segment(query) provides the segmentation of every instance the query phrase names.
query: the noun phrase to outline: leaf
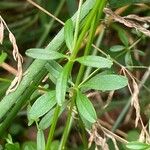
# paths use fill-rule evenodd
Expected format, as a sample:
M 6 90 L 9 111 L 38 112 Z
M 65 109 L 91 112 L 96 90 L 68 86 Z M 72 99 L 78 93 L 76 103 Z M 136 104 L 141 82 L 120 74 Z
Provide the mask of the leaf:
M 2 64 L 5 60 L 7 57 L 7 53 L 3 52 L 2 52 L 0 56 L 0 64 Z
M 48 92 L 43 95 L 36 100 L 35 103 L 34 103 L 29 111 L 28 115 L 30 116 L 27 116 L 33 120 L 36 120 L 40 117 L 44 115 L 46 113 L 56 104 L 55 95 L 55 91 L 50 91 L 52 92 Z
M 127 131 L 127 136 L 126 140 L 130 142 L 133 141 L 135 141 L 139 139 L 140 134 L 137 130 L 133 129 L 134 130 L 130 130 L 128 133 Z
M 112 46 L 109 50 L 113 52 L 119 52 L 125 49 L 125 46 L 121 45 L 116 45 Z
M 91 123 L 95 123 L 97 119 L 97 116 L 94 108 L 92 104 L 88 98 L 79 91 L 77 91 L 77 97 L 76 102 L 78 110 L 80 115 L 85 118 L 85 119 Z
M 42 119 L 39 124 L 39 127 L 43 130 L 44 130 L 50 126 L 53 119 L 53 115 L 54 115 L 55 108 L 54 108 L 50 110 Z
M 109 0 L 110 6 L 111 7 L 116 8 L 121 7 L 127 5 L 138 3 L 149 3 L 150 1 L 148 0 Z
M 49 73 L 48 75 L 51 81 L 52 80 L 56 85 L 56 81 L 58 77 L 63 69 L 63 67 L 56 62 L 57 61 L 52 60 L 44 66 L 46 67 L 46 68 Z
M 5 150 L 20 150 L 20 146 L 19 143 L 7 143 L 5 146 Z
M 73 35 L 73 23 L 71 19 L 70 19 L 68 20 L 67 20 L 64 27 L 64 31 L 65 41 L 67 46 L 70 51 L 72 51 L 73 45 L 74 36 Z
M 103 90 L 101 91 L 115 90 L 125 87 L 128 83 L 128 81 L 126 77 L 119 75 L 115 75 L 113 74 L 105 75 L 98 74 L 86 82 L 81 85 L 81 87 L 88 88 L 88 89 Z
M 36 143 L 35 142 L 27 141 L 29 142 L 24 142 L 22 146 L 22 149 L 25 150 L 36 150 Z
M 33 58 L 37 59 L 48 60 L 58 59 L 61 58 L 66 57 L 66 56 L 58 52 L 46 49 L 38 48 L 31 48 L 33 49 L 29 49 L 26 51 L 26 55 Z
M 126 66 L 133 66 L 133 62 L 132 59 L 130 51 L 129 53 L 128 51 L 125 55 L 125 62 Z
M 56 100 L 59 106 L 60 105 L 61 106 L 65 99 L 65 97 L 67 86 L 67 82 L 70 69 L 69 65 L 68 64 L 66 65 L 65 66 L 59 76 L 57 80 L 56 87 Z
M 127 148 L 133 150 L 144 150 L 148 148 L 150 148 L 150 145 L 148 144 L 136 141 L 132 141 L 134 142 L 130 142 L 127 144 L 126 145 Z
M 58 140 L 54 140 L 51 144 L 51 145 L 50 149 L 53 150 L 58 150 L 59 148 L 60 142 Z
M 41 119 L 41 120 L 39 124 L 40 129 L 44 130 L 48 128 L 51 124 L 53 119 L 53 115 L 56 108 L 56 107 L 52 109 Z M 63 105 L 61 108 L 60 113 L 59 111 L 59 116 L 60 116 L 62 112 L 63 112 L 66 107 L 66 105 Z
M 92 123 L 87 120 L 81 115 L 80 116 L 80 117 L 86 129 L 87 129 L 91 130 L 92 128 Z
M 45 140 L 43 130 L 39 129 L 37 133 L 37 150 L 45 150 Z
M 119 28 L 118 31 L 118 35 L 123 44 L 127 47 L 129 43 L 127 35 L 124 29 Z
M 82 56 L 84 57 L 80 57 L 75 60 L 82 64 L 88 66 L 99 68 L 110 68 L 112 65 L 113 64 L 112 61 L 106 58 L 98 56 Z
M 138 50 L 133 50 L 135 51 L 141 56 L 146 56 L 146 53 L 144 51 L 140 50 L 136 49 Z

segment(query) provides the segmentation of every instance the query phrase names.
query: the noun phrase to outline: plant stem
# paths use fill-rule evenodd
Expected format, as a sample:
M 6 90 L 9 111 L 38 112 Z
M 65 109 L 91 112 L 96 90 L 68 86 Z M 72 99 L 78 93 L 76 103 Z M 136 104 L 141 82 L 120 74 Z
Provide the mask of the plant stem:
M 96 25 L 95 27 L 96 16 L 95 16 L 92 22 L 90 31 L 88 32 L 90 32 L 89 36 L 89 40 L 88 41 L 84 52 L 84 56 L 88 55 L 91 47 L 91 45 L 93 41 L 94 35 L 96 28 L 95 29 Z M 84 72 L 85 66 L 83 65 L 81 65 L 79 71 L 76 81 L 76 86 L 79 85 L 80 82 Z
M 95 34 L 96 26 L 99 18 L 96 14 L 96 17 L 95 14 L 100 11 L 98 11 L 100 8 L 101 12 L 100 14 L 101 16 L 104 7 L 107 1 L 103 0 L 101 2 L 98 0 L 97 0 L 94 7 L 89 15 L 88 20 L 86 22 L 85 26 L 84 26 L 80 35 L 77 42 L 70 59 L 72 63 L 76 57 L 77 54 L 80 46 L 85 35 L 85 34 L 90 26 L 91 26 L 90 30 L 89 41 L 86 47 L 86 49 L 84 53 L 84 55 L 86 55 L 88 54 L 94 37 L 94 32 Z M 67 120 L 66 125 L 62 138 L 59 148 L 61 150 L 65 149 L 66 140 L 67 140 L 70 131 L 70 127 L 72 123 L 72 116 L 73 108 L 75 103 L 76 95 L 76 88 L 77 88 L 84 71 L 83 72 L 82 67 L 77 77 L 75 85 L 75 89 L 73 91 L 73 97 L 71 99 L 71 104 L 70 109 L 69 111 Z M 93 20 L 92 22 L 92 26 L 91 24 L 91 20 Z M 93 19 L 94 17 L 94 21 Z
M 73 49 L 74 49 L 77 41 L 79 29 L 80 17 L 81 13 L 80 15 L 81 11 L 81 8 L 83 1 L 84 0 L 80 0 L 79 2 L 79 6 L 77 14 L 76 22 L 75 29 L 74 38 L 73 45 Z
M 102 33 L 100 33 L 95 45 L 97 46 L 95 47 L 99 47 L 103 38 L 105 30 L 104 27 L 101 32 Z M 89 74 L 90 75 L 92 68 L 93 67 L 87 67 L 87 68 L 84 75 L 83 79 L 84 81 L 87 77 L 88 79 Z M 92 55 L 96 56 L 95 55 L 97 54 L 98 50 L 94 48 L 93 53 L 92 51 Z
M 45 69 L 42 69 L 40 73 L 35 79 L 26 91 L 18 100 L 18 101 L 12 109 L 8 114 L 7 116 L 0 126 L 0 136 L 2 136 L 4 132 L 9 126 L 17 114 L 18 112 L 27 101 L 27 99 L 28 101 L 31 95 L 39 84 L 44 77 L 47 73 Z
M 56 125 L 58 118 L 60 110 L 60 106 L 58 104 L 55 109 L 55 110 L 52 123 L 48 137 L 47 141 L 46 148 L 45 150 L 50 150 L 51 149 L 51 145 L 54 134 L 54 133 L 56 126 Z
M 66 141 L 68 137 L 70 130 L 73 119 L 72 116 L 72 112 L 74 105 L 74 103 L 76 96 L 75 90 L 73 93 L 74 94 L 72 98 L 71 97 L 71 102 L 69 111 L 67 120 L 65 129 L 63 133 L 62 139 L 59 147 L 59 150 L 64 150 L 65 148 Z

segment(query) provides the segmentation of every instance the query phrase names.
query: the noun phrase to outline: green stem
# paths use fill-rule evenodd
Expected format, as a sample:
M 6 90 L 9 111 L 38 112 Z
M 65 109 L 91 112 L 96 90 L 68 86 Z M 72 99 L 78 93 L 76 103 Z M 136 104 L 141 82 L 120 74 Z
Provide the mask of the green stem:
M 85 79 L 78 85 L 78 88 L 80 88 L 82 84 L 89 80 L 89 79 L 97 73 L 100 69 L 99 67 L 98 69 L 97 69 L 94 71 Z
M 91 47 L 91 45 L 93 41 L 94 35 L 96 28 L 95 24 L 96 18 L 96 16 L 95 16 L 92 22 L 91 27 L 89 32 L 90 32 L 88 41 L 84 52 L 84 56 L 88 55 Z M 76 81 L 76 85 L 79 85 L 80 82 L 83 74 L 84 72 L 85 66 L 83 65 L 81 65 L 79 71 Z
M 60 110 L 60 106 L 58 104 L 55 109 L 55 110 L 52 123 L 48 137 L 47 141 L 46 148 L 45 150 L 50 150 L 51 148 L 51 144 L 53 139 L 54 133 L 56 126 L 56 125 L 58 118 Z
M 74 102 L 76 97 L 76 93 L 74 90 L 73 95 L 72 99 L 71 97 L 71 102 L 69 111 L 67 120 L 65 129 L 63 133 L 62 139 L 59 147 L 59 150 L 64 150 L 65 149 L 65 145 L 69 134 L 73 119 L 72 116 L 72 111 L 74 106 Z
M 70 59 L 71 61 L 72 62 L 73 62 L 78 52 L 80 46 L 85 35 L 85 34 L 90 26 L 91 26 L 90 30 L 89 41 L 86 47 L 86 49 L 84 55 L 87 55 L 89 51 L 94 37 L 94 32 L 95 34 L 96 27 L 99 17 L 97 15 L 95 17 L 95 13 L 96 15 L 98 11 L 100 8 L 101 12 L 100 14 L 101 16 L 104 7 L 106 3 L 106 1 L 105 0 L 101 1 L 97 0 L 93 9 L 89 15 L 88 20 L 87 19 L 85 26 L 84 26 L 82 31 L 77 42 Z M 67 120 L 66 125 L 62 138 L 59 149 L 61 150 L 65 149 L 66 140 L 67 140 L 70 130 L 70 129 L 72 122 L 72 116 L 73 108 L 75 104 L 76 94 L 76 90 L 74 89 L 73 93 L 73 97 L 71 99 L 71 104 L 70 109 L 69 111 Z M 82 69 L 82 68 L 80 69 L 83 71 L 80 71 L 81 73 L 78 74 L 75 85 L 75 88 L 77 88 L 84 71 Z M 91 24 L 91 20 L 93 20 L 92 22 L 92 26 Z M 94 21 L 93 19 L 94 17 Z
M 99 35 L 99 36 L 96 42 L 96 47 L 99 47 L 102 41 L 104 35 L 105 29 L 103 28 L 100 34 Z M 84 81 L 87 77 L 88 79 L 89 74 L 91 73 L 92 67 L 87 67 L 87 68 L 84 75 L 83 79 Z M 97 49 L 94 49 L 92 53 L 93 56 L 94 54 L 94 57 L 97 53 L 98 52 Z
M 91 25 L 91 20 L 93 20 L 93 18 L 94 18 L 98 8 L 100 1 L 97 0 L 95 4 L 95 5 L 87 18 L 86 22 L 84 23 L 86 23 L 82 30 L 82 31 L 77 41 L 75 46 L 71 57 L 71 58 L 69 59 L 74 61 L 75 58 L 78 52 L 82 42 L 83 42 L 83 38 L 85 37 L 86 33 Z M 106 0 L 102 0 L 104 1 Z
M 78 14 L 77 15 L 75 28 L 74 39 L 73 45 L 73 49 L 74 49 L 77 41 L 79 29 L 80 19 L 80 14 L 81 16 L 80 12 L 81 14 L 81 8 L 83 1 L 84 0 L 80 0 L 79 3 Z
M 12 109 L 8 114 L 7 116 L 0 126 L 0 136 L 2 136 L 4 132 L 9 126 L 17 114 L 18 112 L 27 101 L 27 99 L 28 101 L 30 97 L 36 88 L 34 87 L 37 87 L 41 81 L 47 73 L 45 69 L 44 69 L 42 70 L 41 71 L 41 72 L 35 79 L 26 91 L 18 100 L 18 101 Z

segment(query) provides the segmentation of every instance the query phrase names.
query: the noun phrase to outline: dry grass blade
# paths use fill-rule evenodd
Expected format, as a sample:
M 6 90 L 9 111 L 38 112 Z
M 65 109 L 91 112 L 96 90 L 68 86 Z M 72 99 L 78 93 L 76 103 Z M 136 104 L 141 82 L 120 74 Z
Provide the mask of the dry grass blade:
M 112 16 L 112 17 L 115 21 L 125 25 L 126 26 L 130 28 L 134 28 L 139 31 L 146 35 L 147 36 L 149 36 L 150 38 L 150 31 L 145 28 L 144 26 L 139 23 L 139 22 L 128 19 L 129 20 L 125 19 L 123 18 L 125 17 L 122 17 L 114 13 L 111 9 L 105 8 L 104 10 L 105 14 L 108 14 L 106 15 Z
M 39 5 L 31 0 L 27 0 L 29 3 L 36 7 L 40 10 L 42 11 L 46 14 L 53 18 L 61 24 L 64 25 L 64 22 L 59 19 L 49 12 Z
M 109 150 L 109 147 L 107 143 L 107 138 L 110 138 L 113 142 L 114 146 L 116 150 L 120 150 L 119 149 L 117 145 L 117 141 L 119 141 L 126 144 L 127 143 L 129 142 L 127 141 L 114 133 L 104 127 L 99 123 L 101 122 L 96 122 L 98 123 L 94 124 L 91 130 L 92 131 L 87 130 L 90 135 L 89 142 L 89 148 L 94 141 L 97 146 L 101 146 L 101 149 L 104 150 Z M 98 135 L 98 128 L 101 132 L 102 130 L 103 136 L 104 134 L 103 138 L 99 133 Z
M 133 106 L 135 108 L 136 112 L 135 126 L 137 127 L 139 121 L 141 117 L 140 114 L 140 108 L 138 96 L 139 94 L 139 87 L 136 82 L 133 76 L 126 68 L 122 67 L 122 69 L 120 70 L 122 70 L 124 75 L 127 76 L 127 73 L 132 80 L 133 89 L 133 93 L 132 91 L 132 87 L 131 89 L 130 84 L 128 84 L 128 87 L 131 94 L 131 106 Z
M 13 57 L 14 59 L 17 63 L 17 74 L 13 81 L 12 82 L 10 86 L 6 92 L 6 95 L 10 93 L 11 92 L 15 91 L 19 84 L 22 78 L 22 67 L 23 59 L 20 53 L 19 52 L 15 37 L 9 29 L 6 23 L 2 17 L 0 15 L 0 22 L 1 20 L 0 27 L 0 42 L 2 45 L 4 34 L 4 26 L 5 26 L 9 33 L 9 39 L 13 47 Z
M 134 91 L 131 98 L 131 106 L 135 106 L 134 107 L 136 111 L 136 116 L 135 125 L 137 128 L 138 122 L 141 116 L 140 115 L 140 108 L 138 96 L 139 94 L 139 89 L 137 84 L 133 78 L 133 87 Z
M 139 22 L 148 23 L 150 23 L 150 17 L 149 16 L 147 17 L 140 17 L 136 15 L 132 14 L 124 17 L 122 18 L 127 19 L 135 20 Z
M 4 26 L 2 21 L 0 21 L 0 44 L 4 43 L 3 42 L 4 36 Z
M 91 131 L 87 130 L 87 132 L 88 132 L 90 136 L 89 141 L 89 143 L 88 148 L 89 146 L 89 149 L 94 141 L 97 146 L 101 146 L 102 150 L 109 150 L 109 147 L 107 143 L 106 144 L 106 140 L 105 136 L 104 138 L 100 136 L 97 132 L 97 129 L 95 125 L 94 124 Z
M 16 43 L 16 40 L 14 36 L 10 31 L 9 34 L 9 39 L 12 44 L 13 48 L 13 56 L 15 60 L 16 62 L 17 60 L 17 72 L 18 70 L 17 75 L 15 78 L 12 82 L 6 93 L 7 94 L 11 92 L 15 91 L 19 84 L 22 78 L 22 73 L 23 75 L 22 70 L 22 65 L 23 59 L 20 53 L 19 52 L 18 47 Z

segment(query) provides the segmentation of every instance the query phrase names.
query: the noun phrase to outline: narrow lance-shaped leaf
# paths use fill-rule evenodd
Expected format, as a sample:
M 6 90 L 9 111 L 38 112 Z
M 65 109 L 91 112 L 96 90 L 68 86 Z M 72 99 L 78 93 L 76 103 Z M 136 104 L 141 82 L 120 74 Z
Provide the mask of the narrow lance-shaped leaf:
M 30 109 L 28 115 L 29 118 L 33 120 L 37 120 L 38 118 L 42 116 L 46 113 L 56 104 L 55 95 L 55 91 L 50 91 L 52 92 L 48 92 L 43 95 L 37 99 Z
M 131 57 L 131 52 L 127 52 L 125 55 L 125 62 L 126 66 L 133 66 L 132 55 Z
M 55 106 L 54 108 L 49 111 L 46 115 L 42 117 L 41 122 L 40 120 L 39 125 L 40 129 L 44 130 L 48 128 L 51 124 L 53 119 L 54 112 L 56 108 Z M 59 114 L 60 116 L 62 112 L 63 112 L 67 105 L 66 104 L 62 106 L 60 111 Z
M 40 129 L 39 129 L 37 133 L 37 150 L 45 150 L 45 139 L 43 131 Z
M 0 64 L 2 64 L 5 60 L 7 57 L 7 53 L 3 52 L 2 52 L 0 56 Z
M 137 141 L 132 141 L 134 142 L 130 142 L 127 144 L 126 145 L 127 148 L 133 150 L 146 150 L 147 149 L 148 150 L 149 147 L 150 149 L 150 145 L 148 144 Z
M 66 57 L 66 56 L 58 52 L 46 49 L 38 48 L 31 48 L 33 49 L 29 49 L 26 51 L 26 55 L 33 58 L 37 59 L 46 60 L 50 60 L 57 59 L 61 58 Z
M 128 83 L 128 81 L 126 77 L 124 76 L 111 74 L 107 75 L 98 74 L 86 82 L 81 85 L 82 88 L 91 89 L 106 91 L 111 90 L 115 90 L 125 87 Z
M 71 19 L 67 20 L 64 27 L 64 31 L 65 41 L 67 46 L 70 51 L 72 51 L 73 45 L 73 38 L 74 40 L 73 31 L 73 23 Z
M 85 119 L 91 123 L 95 123 L 97 119 L 97 116 L 94 108 L 92 104 L 88 98 L 87 99 L 86 95 L 83 94 L 79 91 L 77 91 L 77 97 L 76 101 L 77 107 L 78 110 L 80 115 L 85 118 Z
M 67 86 L 67 82 L 70 68 L 68 64 L 63 68 L 63 69 L 59 76 L 57 80 L 56 87 L 56 100 L 59 106 L 60 105 L 61 106 L 65 99 L 65 97 Z
M 113 64 L 112 61 L 106 58 L 98 56 L 82 56 L 84 57 L 80 57 L 75 60 L 82 64 L 88 66 L 99 68 L 110 68 L 112 65 Z
M 120 39 L 125 46 L 128 46 L 129 44 L 128 38 L 126 33 L 124 29 L 119 28 L 118 31 L 118 35 Z
M 56 84 L 56 81 L 59 75 L 63 69 L 63 67 L 58 63 L 54 60 L 52 60 L 45 65 L 45 66 L 48 72 L 49 72 L 48 76 L 53 83 Z
M 109 50 L 113 52 L 119 52 L 125 49 L 125 46 L 121 45 L 116 45 L 112 46 Z

